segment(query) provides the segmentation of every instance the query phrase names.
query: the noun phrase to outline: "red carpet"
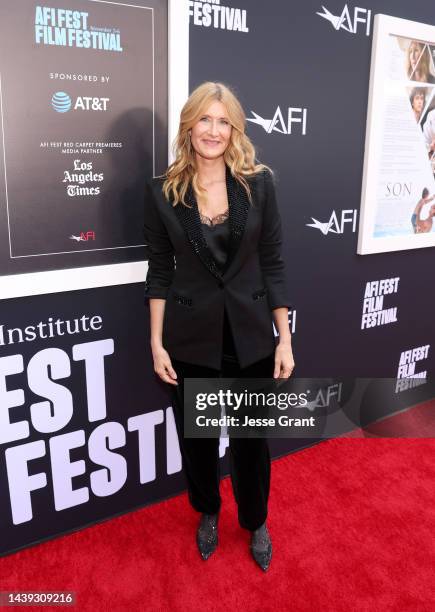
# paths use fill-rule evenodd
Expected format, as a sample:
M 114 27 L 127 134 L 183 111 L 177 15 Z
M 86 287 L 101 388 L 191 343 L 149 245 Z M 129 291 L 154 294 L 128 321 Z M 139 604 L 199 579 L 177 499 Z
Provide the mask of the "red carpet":
M 435 610 L 435 511 L 435 439 L 335 439 L 276 460 L 273 464 L 269 527 L 274 544 L 274 555 L 269 572 L 263 574 L 248 555 L 248 533 L 238 527 L 229 478 L 222 482 L 223 506 L 220 524 L 220 546 L 206 563 L 199 556 L 194 541 L 198 515 L 189 507 L 186 494 L 173 499 L 0 559 L 0 590 L 74 590 L 78 596 L 77 610 L 192 612 L 198 610 L 288 611 L 377 612 L 414 610 L 419 612 Z

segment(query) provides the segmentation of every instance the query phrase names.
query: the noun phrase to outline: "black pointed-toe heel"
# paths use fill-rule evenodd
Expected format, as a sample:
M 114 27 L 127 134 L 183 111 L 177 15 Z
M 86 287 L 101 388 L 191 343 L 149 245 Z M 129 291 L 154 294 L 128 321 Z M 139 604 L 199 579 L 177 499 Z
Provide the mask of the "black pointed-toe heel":
M 254 559 L 263 571 L 267 571 L 269 567 L 272 555 L 272 544 L 269 533 L 265 524 L 264 524 L 259 528 L 252 532 L 250 547 L 251 553 Z
M 199 551 L 203 559 L 207 560 L 217 547 L 218 543 L 218 534 L 217 530 L 218 514 L 209 514 L 203 513 L 200 520 L 197 532 L 197 536 L 196 538 Z

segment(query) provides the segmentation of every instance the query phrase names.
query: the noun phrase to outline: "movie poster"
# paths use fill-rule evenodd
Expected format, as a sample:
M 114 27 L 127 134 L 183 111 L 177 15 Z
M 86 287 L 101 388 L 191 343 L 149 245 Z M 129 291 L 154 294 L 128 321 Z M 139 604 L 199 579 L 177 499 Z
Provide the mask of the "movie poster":
M 136 262 L 145 259 L 143 228 L 143 196 L 145 179 L 165 171 L 168 159 L 168 54 L 167 1 L 153 0 L 133 4 L 87 0 L 53 0 L 45 5 L 33 0 L 4 0 L 0 10 L 1 145 L 0 224 L 0 276 Z M 51 281 L 42 291 L 50 292 Z
M 371 82 L 366 142 L 364 177 L 358 253 L 368 253 L 409 249 L 435 245 L 435 63 L 435 27 L 380 15 L 376 19 L 372 57 Z

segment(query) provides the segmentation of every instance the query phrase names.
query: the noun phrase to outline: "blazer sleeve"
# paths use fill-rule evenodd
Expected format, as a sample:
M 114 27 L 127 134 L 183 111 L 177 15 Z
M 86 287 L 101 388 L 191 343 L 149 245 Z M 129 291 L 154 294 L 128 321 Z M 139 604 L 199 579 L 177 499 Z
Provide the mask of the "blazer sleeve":
M 277 203 L 273 178 L 269 170 L 266 169 L 264 173 L 264 186 L 265 202 L 263 212 L 263 217 L 262 228 L 259 243 L 259 250 L 260 264 L 267 290 L 269 305 L 271 310 L 280 307 L 285 307 L 292 308 L 293 306 L 288 293 L 285 276 L 285 264 L 281 256 L 282 234 L 282 227 L 280 215 Z
M 148 270 L 145 282 L 145 302 L 150 298 L 161 298 L 166 299 L 169 288 L 172 282 L 175 267 L 174 256 L 174 249 L 165 226 L 157 209 L 157 206 L 150 181 L 147 181 L 145 187 L 144 210 L 144 226 L 143 231 L 148 253 Z

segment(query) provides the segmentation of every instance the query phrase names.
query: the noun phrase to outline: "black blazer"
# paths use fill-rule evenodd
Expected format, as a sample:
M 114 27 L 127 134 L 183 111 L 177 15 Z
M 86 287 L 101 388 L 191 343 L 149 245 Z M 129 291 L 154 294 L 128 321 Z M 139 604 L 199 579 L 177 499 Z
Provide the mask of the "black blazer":
M 226 307 L 240 366 L 243 368 L 271 354 L 275 348 L 272 309 L 291 306 L 285 282 L 285 265 L 281 255 L 282 229 L 272 175 L 266 170 L 248 178 L 253 200 L 251 206 L 244 188 L 232 175 L 230 169 L 226 165 L 226 181 L 229 209 L 230 238 L 228 258 L 224 270 L 220 272 L 204 238 L 196 200 L 193 189 L 190 184 L 185 200 L 193 208 L 188 208 L 180 202 L 174 207 L 162 194 L 163 177 L 152 178 L 146 183 L 144 236 L 148 247 L 148 270 L 145 286 L 145 298 L 166 298 L 162 339 L 163 345 L 171 357 L 187 362 L 220 369 L 222 352 L 224 304 Z

